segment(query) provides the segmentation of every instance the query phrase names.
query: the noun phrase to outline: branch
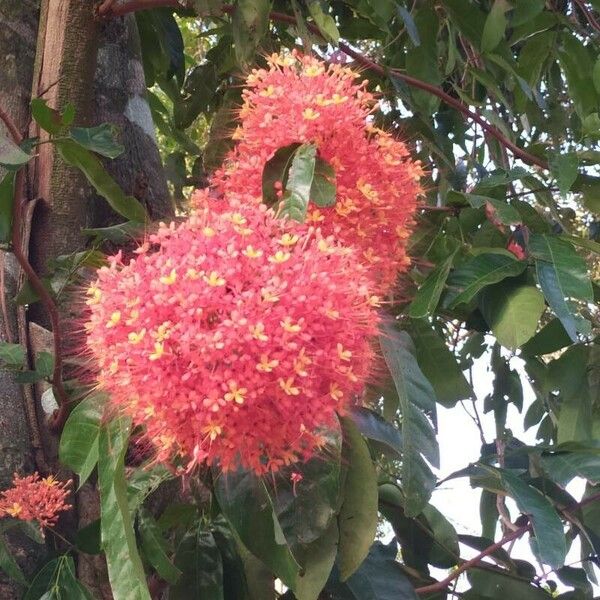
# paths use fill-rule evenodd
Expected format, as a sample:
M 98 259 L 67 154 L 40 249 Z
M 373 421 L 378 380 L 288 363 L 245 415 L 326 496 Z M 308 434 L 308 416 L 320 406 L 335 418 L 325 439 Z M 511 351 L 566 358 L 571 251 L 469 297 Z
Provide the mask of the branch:
M 504 536 L 501 540 L 489 546 L 479 554 L 473 558 L 463 563 L 459 566 L 446 578 L 434 584 L 416 588 L 416 593 L 420 595 L 443 591 L 456 579 L 464 572 L 470 569 L 478 566 L 482 559 L 492 554 L 508 543 L 521 537 L 532 529 L 532 525 L 528 524 L 518 528 Z M 600 499 L 600 493 L 597 493 L 567 507 L 562 508 L 561 512 L 571 511 L 579 509 Z
M 420 595 L 443 591 L 456 579 L 464 572 L 476 566 L 485 558 L 501 548 L 508 543 L 521 537 L 531 529 L 531 525 L 529 524 L 519 528 L 503 537 L 501 540 L 491 545 L 473 558 L 463 563 L 446 578 L 434 584 L 421 587 L 415 589 L 416 593 Z
M 573 0 L 574 4 L 576 4 L 582 12 L 594 30 L 600 32 L 600 24 L 595 18 L 588 8 L 585 5 L 584 0 Z
M 56 304 L 40 278 L 31 265 L 25 252 L 21 235 L 23 226 L 23 210 L 25 203 L 25 184 L 24 171 L 21 167 L 17 172 L 15 180 L 11 241 L 13 254 L 30 283 L 46 310 L 52 326 L 54 354 L 54 367 L 52 377 L 52 385 L 56 392 L 59 407 L 50 424 L 54 428 L 61 427 L 68 414 L 68 398 L 62 378 L 62 335 L 58 309 Z M 0 106 L 0 118 L 10 133 L 16 145 L 20 144 L 23 139 L 14 123 L 8 114 Z
M 509 139 L 496 127 L 487 122 L 479 113 L 471 109 L 465 104 L 450 95 L 438 87 L 408 75 L 396 69 L 389 69 L 377 63 L 343 42 L 339 42 L 338 46 L 340 50 L 364 67 L 369 69 L 381 76 L 386 77 L 390 75 L 402 81 L 410 86 L 427 92 L 439 98 L 445 103 L 460 112 L 466 117 L 479 124 L 486 133 L 493 137 L 503 146 L 509 149 L 518 158 L 527 164 L 534 165 L 546 170 L 549 168 L 547 162 L 521 148 Z M 135 11 L 161 7 L 184 8 L 185 1 L 171 0 L 126 0 L 116 5 L 110 0 L 105 0 L 98 12 L 104 16 L 120 16 Z M 293 24 L 297 24 L 294 16 L 278 12 L 270 12 L 270 20 Z M 224 5 L 221 9 L 223 13 L 233 13 L 236 7 L 232 5 Z M 319 28 L 307 22 L 308 29 L 313 33 L 320 35 Z M 100 12 L 108 4 L 108 8 Z

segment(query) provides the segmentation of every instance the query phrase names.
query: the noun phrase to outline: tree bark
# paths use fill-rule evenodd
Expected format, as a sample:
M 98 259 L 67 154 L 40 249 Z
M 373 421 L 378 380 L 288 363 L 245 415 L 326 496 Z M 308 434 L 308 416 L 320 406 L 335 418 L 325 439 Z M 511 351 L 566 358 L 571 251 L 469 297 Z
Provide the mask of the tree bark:
M 157 146 L 146 91 L 136 24 L 133 15 L 102 21 L 94 15 L 94 0 L 40 0 L 4 0 L 0 0 L 0 55 L 5 59 L 0 74 L 0 103 L 24 134 L 47 139 L 47 135 L 31 123 L 29 104 L 32 95 L 44 97 L 51 107 L 62 110 L 68 102 L 76 108 L 76 124 L 86 127 L 108 122 L 118 125 L 125 153 L 114 161 L 104 160 L 107 169 L 128 194 L 135 196 L 144 204 L 153 219 L 162 219 L 172 214 L 172 208 Z M 38 273 L 44 273 L 49 259 L 83 249 L 87 242 L 80 230 L 85 227 L 103 227 L 124 219 L 113 213 L 103 198 L 98 197 L 82 175 L 64 163 L 56 154 L 51 144 L 41 144 L 28 174 L 27 199 L 38 199 L 32 214 L 29 248 L 30 261 Z M 22 390 L 14 382 L 10 373 L 0 371 L 0 490 L 9 487 L 13 472 L 26 473 L 34 469 L 31 437 Z M 0 311 L 0 341 L 15 337 L 21 329 L 20 341 L 30 346 L 28 331 L 43 331 L 17 325 L 17 308 L 10 302 L 17 288 L 18 270 L 11 255 L 5 253 L 4 291 L 6 311 Z M 94 559 L 80 561 L 78 568 L 80 576 L 98 598 L 108 598 L 110 594 L 103 585 L 102 563 Z M 16 557 L 29 575 L 44 560 L 39 546 L 31 547 L 27 540 L 14 539 L 12 545 Z M 45 426 L 45 416 L 39 404 L 39 388 L 33 403 L 34 423 L 40 425 L 47 462 L 57 468 L 56 440 Z M 84 493 L 85 510 L 80 511 L 80 525 L 86 525 L 97 513 L 97 493 L 89 484 Z M 8 600 L 19 597 L 22 591 L 8 581 L 0 570 L 0 598 Z M 47 328 L 48 322 L 43 307 L 36 304 L 27 310 L 27 320 Z

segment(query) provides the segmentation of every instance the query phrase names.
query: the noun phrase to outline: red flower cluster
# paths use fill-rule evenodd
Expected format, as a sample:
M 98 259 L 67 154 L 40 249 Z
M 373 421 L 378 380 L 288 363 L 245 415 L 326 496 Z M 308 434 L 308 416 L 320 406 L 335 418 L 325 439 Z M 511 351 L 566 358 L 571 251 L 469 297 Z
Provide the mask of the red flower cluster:
M 201 210 L 179 225 L 162 226 L 138 251 L 138 256 L 123 265 L 120 254 L 111 259 L 111 266 L 99 270 L 98 279 L 88 290 L 91 314 L 87 326 L 87 344 L 99 368 L 99 385 L 111 394 L 112 401 L 138 424 L 143 424 L 148 438 L 155 444 L 159 460 L 167 461 L 176 456 L 184 457 L 190 467 L 205 460 L 226 470 L 241 465 L 260 473 L 277 470 L 282 466 L 310 456 L 324 442 L 320 432 L 334 423 L 335 415 L 356 401 L 370 372 L 373 357 L 369 339 L 377 332 L 376 296 L 372 296 L 365 267 L 355 260 L 354 250 L 342 247 L 313 228 L 276 219 L 271 211 L 258 204 L 242 207 L 233 201 L 228 212 Z
M 365 88 L 367 81 L 357 82 L 358 74 L 341 64 L 327 65 L 312 57 L 302 56 L 294 52 L 290 55 L 273 55 L 268 59 L 269 69 L 253 70 L 247 79 L 243 105 L 240 111 L 241 125 L 232 136 L 240 142 L 229 155 L 223 167 L 215 173 L 212 183 L 219 192 L 241 194 L 250 202 L 261 202 L 263 167 L 278 149 L 294 143 L 313 143 L 317 146 L 320 157 L 329 162 L 336 172 L 337 200 L 334 206 L 327 208 L 309 207 L 308 222 L 319 226 L 326 235 L 334 235 L 340 242 L 358 248 L 361 261 L 368 266 L 380 293 L 384 293 L 395 283 L 398 272 L 405 270 L 410 262 L 406 254 L 406 243 L 413 225 L 413 216 L 421 189 L 419 182 L 422 172 L 420 164 L 411 160 L 407 148 L 388 133 L 369 124 L 369 115 L 375 103 L 372 95 Z
M 0 517 L 7 516 L 26 521 L 37 521 L 42 528 L 51 527 L 56 523 L 60 512 L 70 509 L 71 507 L 66 501 L 70 481 L 60 482 L 52 476 L 43 479 L 38 473 L 23 477 L 15 473 L 13 480 L 13 487 L 0 493 Z

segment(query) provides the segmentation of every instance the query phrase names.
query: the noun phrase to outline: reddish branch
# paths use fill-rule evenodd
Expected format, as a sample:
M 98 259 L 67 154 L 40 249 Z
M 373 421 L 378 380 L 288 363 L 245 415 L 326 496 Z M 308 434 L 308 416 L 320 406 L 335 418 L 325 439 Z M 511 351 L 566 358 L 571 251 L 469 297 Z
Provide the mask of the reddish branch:
M 22 235 L 23 227 L 23 211 L 26 203 L 24 170 L 20 169 L 16 174 L 12 220 L 12 233 L 11 237 L 13 254 L 26 275 L 31 286 L 40 299 L 47 312 L 52 327 L 54 356 L 54 365 L 52 377 L 52 384 L 56 394 L 59 408 L 51 423 L 52 427 L 61 427 L 68 414 L 68 398 L 62 378 L 62 338 L 58 308 L 56 304 L 40 278 L 30 263 L 23 247 Z M 15 144 L 19 145 L 23 141 L 23 137 L 8 114 L 0 106 L 0 118 L 9 132 Z
M 447 577 L 439 582 L 418 588 L 415 590 L 417 594 L 421 595 L 444 591 L 455 580 L 463 573 L 468 570 L 477 567 L 483 559 L 497 551 L 508 543 L 521 537 L 532 529 L 532 525 L 528 524 L 522 526 L 507 534 L 502 539 L 488 547 L 476 556 L 460 565 Z M 562 507 L 561 510 L 564 513 L 580 509 L 599 500 L 600 500 L 600 492 L 586 498 L 568 507 Z
M 466 117 L 480 125 L 485 132 L 496 139 L 501 145 L 510 150 L 517 157 L 527 164 L 538 166 L 544 169 L 548 169 L 547 162 L 521 148 L 504 135 L 498 128 L 490 124 L 478 113 L 457 99 L 436 86 L 408 75 L 396 69 L 389 69 L 377 63 L 343 42 L 339 42 L 338 48 L 362 66 L 384 77 L 390 75 L 402 81 L 411 87 L 419 89 L 438 97 L 446 104 L 459 111 Z M 185 3 L 177 0 L 130 0 L 114 4 L 109 0 L 105 0 L 97 12 L 104 16 L 117 16 L 140 10 L 162 7 L 183 8 Z M 274 21 L 295 24 L 296 20 L 294 16 L 277 12 L 270 12 L 270 18 Z M 225 13 L 232 13 L 235 9 L 234 5 L 225 5 L 220 9 Z M 309 23 L 308 29 L 319 36 L 320 33 L 317 27 Z
M 600 24 L 589 9 L 586 6 L 583 0 L 572 0 L 577 5 L 584 15 L 594 30 L 600 32 Z

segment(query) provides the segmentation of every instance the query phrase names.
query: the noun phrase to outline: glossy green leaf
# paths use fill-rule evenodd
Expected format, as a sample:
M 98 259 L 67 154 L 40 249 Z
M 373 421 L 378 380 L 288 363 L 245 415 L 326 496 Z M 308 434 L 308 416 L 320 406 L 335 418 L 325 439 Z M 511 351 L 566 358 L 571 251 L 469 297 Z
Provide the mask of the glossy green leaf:
M 507 25 L 506 12 L 512 8 L 506 0 L 494 0 L 492 7 L 486 19 L 482 34 L 481 45 L 482 52 L 490 52 L 497 46 L 504 36 Z
M 32 157 L 21 149 L 3 130 L 0 130 L 0 165 L 9 168 L 17 168 L 26 164 Z
M 255 53 L 262 39 L 268 31 L 269 23 L 269 15 L 273 1 L 267 0 L 241 0 L 237 3 L 232 22 L 232 29 L 236 56 L 240 65 L 244 66 L 249 62 L 253 60 Z
M 455 355 L 451 352 L 442 336 L 425 320 L 420 319 L 411 321 L 411 334 L 415 345 L 417 362 L 424 375 L 433 387 L 437 401 L 444 406 L 450 408 L 461 400 L 474 397 L 474 392 L 464 375 Z
M 556 179 L 560 192 L 564 195 L 569 191 L 577 178 L 578 170 L 578 162 L 577 155 L 573 152 L 566 153 L 558 153 L 551 156 L 550 161 L 551 172 Z
M 127 482 L 127 499 L 130 513 L 134 515 L 148 496 L 158 489 L 161 484 L 169 480 L 174 478 L 174 473 L 162 464 L 157 464 L 152 467 L 145 465 L 136 469 L 128 475 Z
M 513 576 L 506 572 L 494 572 L 488 569 L 474 569 L 467 572 L 468 581 L 472 586 L 472 590 L 465 594 L 466 600 L 504 600 L 511 598 L 522 600 L 552 600 L 552 595 L 542 588 L 532 585 L 518 576 Z
M 72 410 L 66 422 L 61 435 L 59 446 L 59 458 L 62 464 L 74 472 L 79 476 L 79 488 L 86 482 L 98 461 L 98 448 L 101 424 L 106 398 L 99 394 L 94 393 L 83 400 Z
M 558 568 L 563 565 L 566 554 L 566 542 L 562 523 L 551 502 L 536 489 L 530 486 L 515 475 L 507 471 L 503 471 L 500 476 L 503 483 L 509 495 L 513 497 L 520 511 L 529 516 L 531 520 L 535 536 L 537 553 L 541 561 L 553 568 Z
M 451 197 L 463 196 L 473 208 L 485 208 L 486 212 L 489 216 L 489 219 L 504 225 L 512 225 L 521 223 L 522 219 L 520 214 L 516 208 L 504 201 L 496 199 L 491 197 L 474 194 L 460 194 L 457 192 L 453 192 Z
M 285 537 L 295 555 L 299 545 L 309 544 L 320 538 L 328 528 L 338 509 L 341 479 L 341 431 L 327 433 L 327 443 L 322 453 L 303 463 L 296 464 L 282 471 L 281 480 L 276 480 L 272 490 L 269 490 L 276 516 Z M 299 474 L 303 479 L 294 484 L 292 477 L 293 473 Z
M 528 356 L 536 356 L 553 353 L 571 344 L 572 341 L 559 319 L 555 318 L 550 321 L 525 344 L 521 348 L 522 354 Z
M 31 109 L 32 117 L 42 129 L 53 135 L 59 134 L 66 125 L 63 116 L 57 111 L 49 107 L 46 100 L 41 98 L 34 98 L 31 102 Z
M 283 535 L 281 527 L 275 513 L 273 502 L 263 481 L 252 472 L 241 470 L 224 473 L 215 473 L 215 494 L 220 507 L 230 525 L 242 542 L 253 554 L 264 562 L 287 585 L 293 589 L 300 569 Z
M 99 443 L 98 477 L 102 520 L 101 525 L 101 533 L 102 545 L 107 561 L 109 579 L 115 600 L 150 600 L 145 574 L 138 551 L 131 517 L 127 501 L 127 493 L 124 464 L 124 459 L 127 448 L 130 424 L 123 418 L 119 417 L 102 426 L 100 430 Z
M 345 580 L 353 574 L 366 557 L 375 537 L 377 526 L 377 477 L 368 448 L 354 423 L 349 418 L 341 418 L 344 435 L 343 459 L 347 467 L 346 479 L 344 483 L 342 504 L 338 518 L 339 532 L 339 542 L 337 563 L 341 581 Z
M 262 175 L 262 188 L 263 202 L 269 205 L 275 204 L 278 200 L 276 184 L 280 185 L 285 189 L 290 166 L 296 150 L 301 146 L 298 142 L 278 149 L 270 159 L 264 164 Z
M 429 274 L 425 280 L 419 287 L 409 308 L 409 317 L 416 319 L 423 318 L 433 314 L 438 304 L 445 284 L 454 261 L 455 251 L 445 260 L 436 266 Z
M 286 185 L 285 191 L 282 197 L 283 206 L 281 212 L 281 216 L 287 216 L 291 219 L 301 222 L 305 221 L 312 186 L 314 177 L 316 157 L 316 147 L 311 144 L 303 144 L 296 149 L 293 155 Z
M 26 585 L 27 581 L 11 552 L 3 536 L 0 533 L 0 572 L 3 572 L 12 579 L 23 585 Z
M 185 534 L 177 549 L 175 557 L 175 565 L 182 574 L 177 583 L 169 589 L 168 600 L 224 600 L 223 591 L 223 568 L 221 556 L 212 533 L 198 528 Z
M 315 165 L 313 181 L 310 191 L 310 201 L 320 207 L 328 207 L 335 204 L 337 191 L 335 171 L 331 165 L 323 159 L 317 156 L 315 160 Z
M 483 314 L 498 342 L 508 348 L 515 350 L 532 338 L 536 331 L 539 320 L 545 309 L 544 296 L 535 286 L 524 284 L 510 280 L 505 280 L 497 284 L 487 287 L 481 296 L 480 307 Z
M 571 452 L 565 451 L 541 456 L 541 462 L 546 471 L 552 479 L 560 485 L 566 485 L 577 476 L 587 480 L 594 485 L 600 484 L 600 455 L 595 452 Z
M 147 217 L 146 211 L 142 204 L 134 197 L 126 195 L 104 168 L 98 158 L 87 150 L 71 140 L 62 140 L 55 142 L 58 151 L 62 158 L 70 165 L 77 168 L 82 172 L 99 195 L 103 196 L 114 210 L 122 216 L 135 222 L 144 223 Z
M 406 51 L 406 70 L 409 75 L 433 85 L 439 85 L 441 78 L 438 67 L 438 59 L 437 42 L 439 23 L 437 15 L 431 4 L 425 3 L 417 8 L 414 14 L 414 21 L 421 42 L 418 46 L 408 47 Z M 413 89 L 411 91 L 416 107 L 426 115 L 434 114 L 439 105 L 439 99 L 433 95 L 423 91 Z
M 75 566 L 72 556 L 64 555 L 45 564 L 36 575 L 29 588 L 23 597 L 24 600 L 93 600 L 92 596 L 82 584 L 77 580 Z
M 327 40 L 335 44 L 339 41 L 339 32 L 336 25 L 335 20 L 331 15 L 324 12 L 319 1 L 317 0 L 311 0 L 308 4 L 309 12 L 319 30 Z
M 140 511 L 138 521 L 138 528 L 142 549 L 145 557 L 156 571 L 160 577 L 171 584 L 175 584 L 181 575 L 181 571 L 172 563 L 168 556 L 165 542 L 161 531 L 153 516 L 148 511 L 144 509 Z
M 98 126 L 89 128 L 77 127 L 70 128 L 69 137 L 78 144 L 89 150 L 106 157 L 113 159 L 121 155 L 124 151 L 124 146 L 114 140 L 117 132 L 115 126 L 107 123 Z
M 9 170 L 0 182 L 0 243 L 6 243 L 10 241 L 12 232 L 12 217 L 14 201 L 14 189 L 15 173 Z
M 435 395 L 431 385 L 424 376 L 417 363 L 414 354 L 414 346 L 408 334 L 387 326 L 382 331 L 379 339 L 384 358 L 395 384 L 399 396 L 402 420 L 403 456 L 402 479 L 403 490 L 406 496 L 406 516 L 414 516 L 420 513 L 429 499 L 436 480 L 424 458 L 435 466 L 439 466 L 439 449 L 432 425 L 425 413 L 435 410 Z
M 570 298 L 586 301 L 591 301 L 593 297 L 591 284 L 588 276 L 586 263 L 576 252 L 570 243 L 554 236 L 533 234 L 529 242 L 529 251 L 536 260 L 536 269 L 539 283 L 550 306 L 563 325 L 570 337 L 575 341 L 577 337 L 577 331 L 581 329 L 581 323 L 576 312 L 568 302 Z
M 399 430 L 393 425 L 380 416 L 372 410 L 362 407 L 353 407 L 348 414 L 362 435 L 368 439 L 377 442 L 393 455 L 397 458 L 402 458 L 402 437 Z
M 416 47 L 420 46 L 421 42 L 419 32 L 413 17 L 411 13 L 402 5 L 397 6 L 398 13 L 403 22 L 409 36 L 414 46 Z
M 25 363 L 26 355 L 25 348 L 20 344 L 16 344 L 5 342 L 0 342 L 0 361 L 10 366 L 21 366 Z
M 449 293 L 444 303 L 451 309 L 462 303 L 468 303 L 486 286 L 497 283 L 505 278 L 518 275 L 523 272 L 526 266 L 525 262 L 514 259 L 502 254 L 489 253 L 478 255 L 459 266 L 450 274 L 448 281 Z

